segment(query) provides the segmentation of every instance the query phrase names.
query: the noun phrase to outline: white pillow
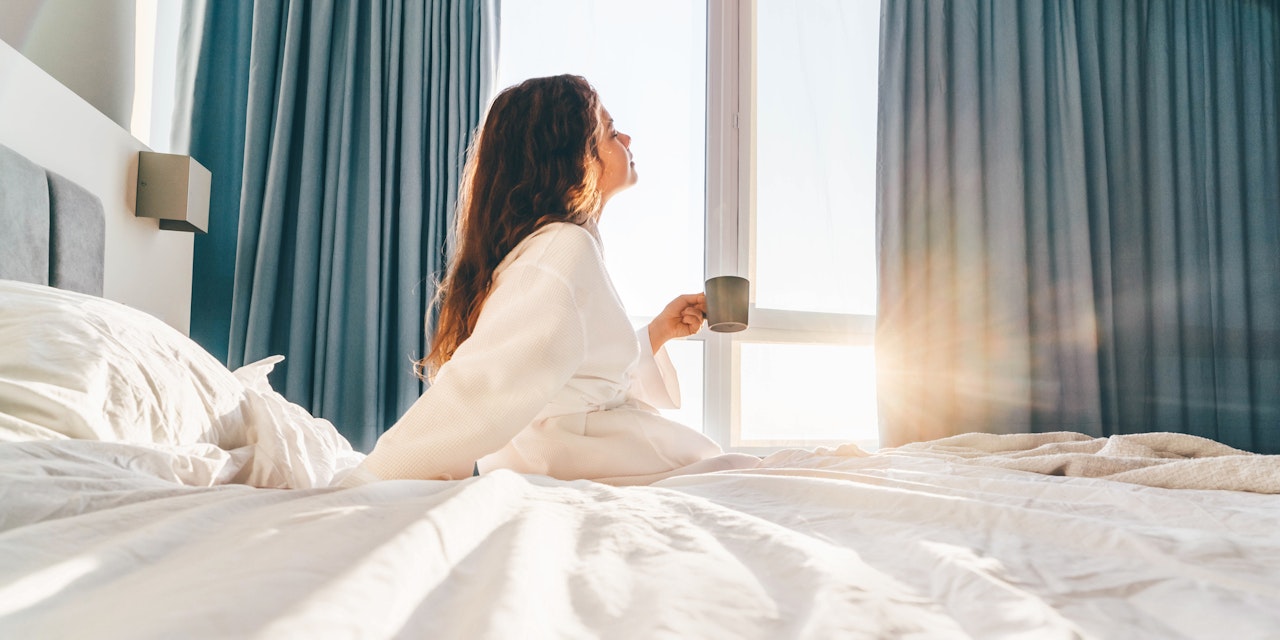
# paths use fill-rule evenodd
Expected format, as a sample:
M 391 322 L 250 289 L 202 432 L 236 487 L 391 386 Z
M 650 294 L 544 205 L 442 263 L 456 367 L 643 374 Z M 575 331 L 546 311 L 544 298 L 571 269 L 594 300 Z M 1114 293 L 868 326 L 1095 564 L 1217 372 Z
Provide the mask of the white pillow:
M 167 444 L 210 443 L 229 450 L 246 444 L 242 415 L 246 401 L 245 384 L 195 342 L 149 314 L 101 298 L 37 285 L 0 280 L 0 441 L 71 438 Z

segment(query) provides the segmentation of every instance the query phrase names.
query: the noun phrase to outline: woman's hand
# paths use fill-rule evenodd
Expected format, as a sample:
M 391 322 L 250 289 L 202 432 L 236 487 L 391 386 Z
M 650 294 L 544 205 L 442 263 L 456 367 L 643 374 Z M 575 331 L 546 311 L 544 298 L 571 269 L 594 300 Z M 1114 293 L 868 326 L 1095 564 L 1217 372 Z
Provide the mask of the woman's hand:
M 669 303 L 648 326 L 648 331 L 652 349 L 655 354 L 669 339 L 686 337 L 698 332 L 704 320 L 706 311 L 705 293 L 680 295 Z

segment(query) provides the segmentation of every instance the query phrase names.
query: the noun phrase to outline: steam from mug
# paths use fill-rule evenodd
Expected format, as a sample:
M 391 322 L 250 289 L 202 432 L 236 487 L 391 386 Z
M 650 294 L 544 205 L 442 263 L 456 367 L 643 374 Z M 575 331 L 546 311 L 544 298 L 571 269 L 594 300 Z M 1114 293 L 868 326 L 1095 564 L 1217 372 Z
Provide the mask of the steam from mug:
M 706 280 L 705 285 L 708 329 L 718 332 L 735 332 L 745 330 L 748 325 L 749 295 L 749 283 L 747 279 L 735 276 L 720 276 Z

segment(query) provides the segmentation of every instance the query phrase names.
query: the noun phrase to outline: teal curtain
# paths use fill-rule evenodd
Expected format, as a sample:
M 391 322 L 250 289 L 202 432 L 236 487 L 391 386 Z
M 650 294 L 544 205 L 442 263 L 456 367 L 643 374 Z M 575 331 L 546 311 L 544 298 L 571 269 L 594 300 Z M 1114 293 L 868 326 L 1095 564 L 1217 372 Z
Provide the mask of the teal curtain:
M 368 449 L 423 391 L 411 364 L 425 353 L 424 321 L 433 292 L 431 279 L 442 271 L 461 167 L 470 136 L 491 93 L 496 58 L 497 0 L 261 0 L 250 3 L 197 2 L 187 5 L 201 35 L 193 69 L 190 152 L 215 174 L 209 235 L 196 239 L 192 334 L 232 368 L 277 353 L 287 357 L 272 375 L 272 385 L 289 399 L 332 421 L 356 448 Z
M 1003 433 L 1072 430 L 1095 435 L 1156 431 L 1186 432 L 1257 452 L 1280 453 L 1280 56 L 1280 7 L 1271 0 L 883 0 L 878 184 L 879 286 L 877 353 L 883 443 L 893 445 L 971 431 Z
M 208 233 L 196 235 L 194 245 L 190 336 L 223 362 L 227 362 L 231 305 L 242 180 L 252 27 L 253 3 L 245 2 L 206 2 L 202 0 L 188 0 L 184 6 L 179 47 L 179 78 L 174 120 L 174 151 L 190 155 L 211 171 L 210 222 Z

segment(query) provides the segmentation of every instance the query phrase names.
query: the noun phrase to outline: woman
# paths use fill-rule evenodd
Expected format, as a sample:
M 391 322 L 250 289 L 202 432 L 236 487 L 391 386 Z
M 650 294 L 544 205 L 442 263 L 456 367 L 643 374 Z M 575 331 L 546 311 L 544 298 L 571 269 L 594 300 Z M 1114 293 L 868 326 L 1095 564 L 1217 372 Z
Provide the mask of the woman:
M 639 484 L 681 473 L 754 466 L 755 457 L 726 453 L 703 435 L 659 415 L 653 406 L 674 407 L 680 401 L 674 371 L 662 347 L 667 340 L 695 334 L 704 319 L 705 299 L 702 294 L 679 295 L 646 327 L 634 333 L 605 269 L 596 223 L 610 197 L 637 182 L 628 136 L 617 131 L 593 88 L 580 76 L 536 78 L 507 89 L 496 97 L 474 142 L 461 185 L 456 251 L 439 293 L 440 312 L 429 353 L 421 363 L 434 383 L 387 433 L 344 485 L 394 478 L 454 479 L 502 468 L 569 479 L 591 479 L 618 484 Z

